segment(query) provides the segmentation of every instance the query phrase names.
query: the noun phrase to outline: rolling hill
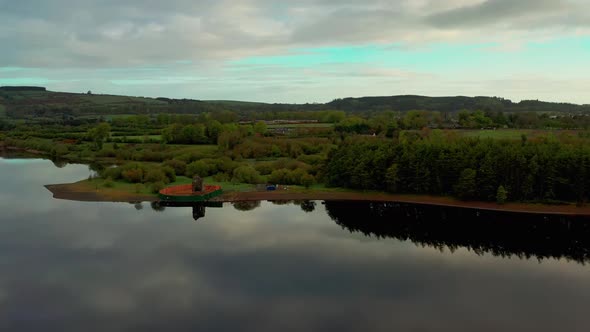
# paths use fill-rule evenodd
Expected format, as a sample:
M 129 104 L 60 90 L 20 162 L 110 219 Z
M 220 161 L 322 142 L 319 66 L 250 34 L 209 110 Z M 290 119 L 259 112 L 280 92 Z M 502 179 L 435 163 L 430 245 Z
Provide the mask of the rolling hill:
M 462 110 L 477 110 L 501 112 L 548 112 L 555 113 L 562 112 L 576 114 L 590 112 L 590 105 L 579 105 L 568 103 L 555 103 L 532 100 L 515 103 L 507 99 L 495 97 L 431 97 L 410 95 L 379 97 L 345 98 L 336 100 L 323 104 L 275 104 L 234 101 L 206 101 L 187 99 L 153 98 L 94 94 L 90 92 L 85 94 L 49 91 L 42 87 L 0 87 L 0 115 L 15 119 L 37 118 L 90 117 L 135 114 L 153 114 L 162 113 L 195 114 L 204 112 L 231 111 L 241 114 L 260 111 L 268 112 L 338 110 L 354 113 L 388 111 L 428 110 L 429 111 L 454 112 Z

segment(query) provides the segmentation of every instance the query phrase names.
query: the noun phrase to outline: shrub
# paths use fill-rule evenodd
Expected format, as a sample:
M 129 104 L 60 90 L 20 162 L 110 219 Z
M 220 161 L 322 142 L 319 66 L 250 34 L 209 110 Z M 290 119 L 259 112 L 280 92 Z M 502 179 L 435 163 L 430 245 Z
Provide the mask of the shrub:
M 307 188 L 311 187 L 315 182 L 315 178 L 311 175 L 310 174 L 306 174 L 302 176 L 300 185 L 301 184 Z
M 147 171 L 144 178 L 144 182 L 154 183 L 159 182 L 167 183 L 169 181 L 168 178 L 164 172 L 160 169 L 155 168 Z
M 157 181 L 159 182 L 155 182 L 150 185 L 150 189 L 152 192 L 153 193 L 157 193 L 161 190 L 165 188 L 165 184 L 163 182 Z
M 220 172 L 215 175 L 214 175 L 213 179 L 218 182 L 227 182 L 231 180 L 230 176 L 226 173 Z
M 269 181 L 274 184 L 287 184 L 289 174 L 289 170 L 285 169 L 280 169 L 272 172 L 269 178 Z
M 103 149 L 95 153 L 97 157 L 108 158 L 112 158 L 116 157 L 117 154 L 114 149 L 107 148 L 103 148 Z
M 121 179 L 122 175 L 122 169 L 118 167 L 111 167 L 104 169 L 101 173 L 101 177 L 108 179 L 116 180 Z
M 176 174 L 174 169 L 168 166 L 165 166 L 161 168 L 165 175 L 168 179 L 168 182 L 175 182 L 176 180 Z
M 143 180 L 144 173 L 142 169 L 138 168 L 134 169 L 131 169 L 123 171 L 122 172 L 122 178 L 129 182 L 134 183 L 141 183 Z
M 233 177 L 232 181 L 237 183 L 241 183 L 256 184 L 262 182 L 261 178 L 260 173 L 250 166 L 242 166 L 235 169 L 233 173 Z
M 175 159 L 171 159 L 173 160 L 166 160 L 163 165 L 170 167 L 174 169 L 176 175 L 179 176 L 185 175 L 187 168 L 187 163 L 181 160 Z
M 125 165 L 121 167 L 121 175 L 123 179 L 129 182 L 134 183 L 139 183 L 143 182 L 146 171 L 142 165 L 135 163 L 131 163 Z
M 498 204 L 505 204 L 508 198 L 508 193 L 504 186 L 499 186 L 497 190 L 496 200 Z
M 263 163 L 258 163 L 255 165 L 255 169 L 262 175 L 267 175 L 271 174 L 273 170 L 273 166 L 272 163 L 266 162 L 261 162 Z
M 108 188 L 112 188 L 114 187 L 114 183 L 111 178 L 107 179 L 103 184 L 103 187 Z
M 209 165 L 202 161 L 195 161 L 187 166 L 186 174 L 188 177 L 192 177 L 196 175 L 200 176 L 201 177 L 206 177 L 210 175 L 210 169 Z
M 302 179 L 306 174 L 307 176 L 307 172 L 302 169 L 297 169 L 292 171 L 288 174 L 288 178 L 287 184 L 298 185 L 302 184 Z

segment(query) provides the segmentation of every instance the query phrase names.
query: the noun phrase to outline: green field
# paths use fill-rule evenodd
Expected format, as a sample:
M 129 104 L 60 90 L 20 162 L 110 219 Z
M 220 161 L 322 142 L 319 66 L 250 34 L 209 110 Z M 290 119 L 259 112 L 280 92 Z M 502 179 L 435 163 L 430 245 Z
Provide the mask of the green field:
M 304 123 L 300 124 L 276 124 L 268 125 L 268 128 L 328 128 L 333 127 L 333 124 L 329 123 Z
M 0 118 L 5 118 L 6 116 L 6 109 L 4 105 L 0 105 Z
M 577 134 L 577 132 L 572 130 L 571 131 L 563 130 L 544 130 L 522 129 L 501 129 L 497 130 L 456 130 L 460 135 L 464 137 L 473 137 L 486 138 L 499 139 L 518 140 L 522 139 L 522 134 L 529 138 L 545 137 L 549 135 L 554 135 L 561 136 L 570 134 L 573 135 Z
M 106 120 L 111 121 L 114 119 L 123 119 L 127 118 L 131 116 L 135 116 L 138 114 L 109 114 L 105 115 L 101 114 L 100 116 L 104 118 Z M 100 115 L 93 114 L 91 115 L 83 115 L 76 117 L 79 119 L 95 119 Z
M 175 155 L 192 154 L 198 155 L 201 158 L 218 158 L 219 148 L 217 145 L 180 145 L 168 144 L 167 146 L 175 152 Z
M 114 136 L 111 137 L 115 138 L 121 138 L 126 137 L 127 139 L 142 140 L 146 139 L 147 138 L 149 140 L 161 140 L 161 135 L 144 135 L 138 136 L 140 135 L 131 136 L 118 135 Z

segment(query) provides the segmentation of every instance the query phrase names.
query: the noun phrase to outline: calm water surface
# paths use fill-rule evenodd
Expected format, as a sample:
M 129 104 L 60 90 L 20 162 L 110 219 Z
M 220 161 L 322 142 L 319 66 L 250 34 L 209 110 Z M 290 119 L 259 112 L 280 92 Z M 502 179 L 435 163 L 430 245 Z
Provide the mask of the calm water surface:
M 206 209 L 205 216 L 194 220 L 202 211 L 190 207 L 164 208 L 144 204 L 81 203 L 55 200 L 42 185 L 85 179 L 90 173 L 86 165 L 68 165 L 60 169 L 45 160 L 0 159 L 0 331 L 429 331 L 588 331 L 590 294 L 590 233 L 587 220 L 490 214 L 458 210 L 428 209 L 388 204 L 318 202 L 241 204 Z

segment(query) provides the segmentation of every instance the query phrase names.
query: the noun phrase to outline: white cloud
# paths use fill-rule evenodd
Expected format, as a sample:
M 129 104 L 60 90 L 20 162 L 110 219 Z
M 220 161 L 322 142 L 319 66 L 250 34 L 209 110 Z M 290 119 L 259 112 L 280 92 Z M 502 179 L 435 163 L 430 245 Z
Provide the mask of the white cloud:
M 0 81 L 24 77 L 39 77 L 53 89 L 92 90 L 114 93 L 195 98 L 254 99 L 269 101 L 322 101 L 349 95 L 411 93 L 436 94 L 465 94 L 474 87 L 456 87 L 455 83 L 464 81 L 463 77 L 441 78 L 432 71 L 373 63 L 331 65 L 325 64 L 297 71 L 283 66 L 248 66 L 239 71 L 233 61 L 253 56 L 297 55 L 294 50 L 327 47 L 370 45 L 394 45 L 401 50 L 423 50 L 436 43 L 461 44 L 477 42 L 491 45 L 487 52 L 520 52 L 523 44 L 532 41 L 545 41 L 563 37 L 590 35 L 590 2 L 579 0 L 406 0 L 397 1 L 375 0 L 298 0 L 286 2 L 267 0 L 218 1 L 208 0 L 130 0 L 126 1 L 58 0 L 42 2 L 30 0 L 12 1 L 0 0 L 0 45 L 10 45 L 0 51 L 0 67 L 27 68 L 25 71 L 0 71 Z M 502 92 L 477 90 L 477 94 L 498 94 Z M 534 93 L 545 90 L 532 85 L 528 92 Z M 503 79 L 512 80 L 512 73 L 504 72 Z M 552 99 L 550 95 L 542 95 L 538 98 Z M 496 78 L 480 76 L 482 80 Z

